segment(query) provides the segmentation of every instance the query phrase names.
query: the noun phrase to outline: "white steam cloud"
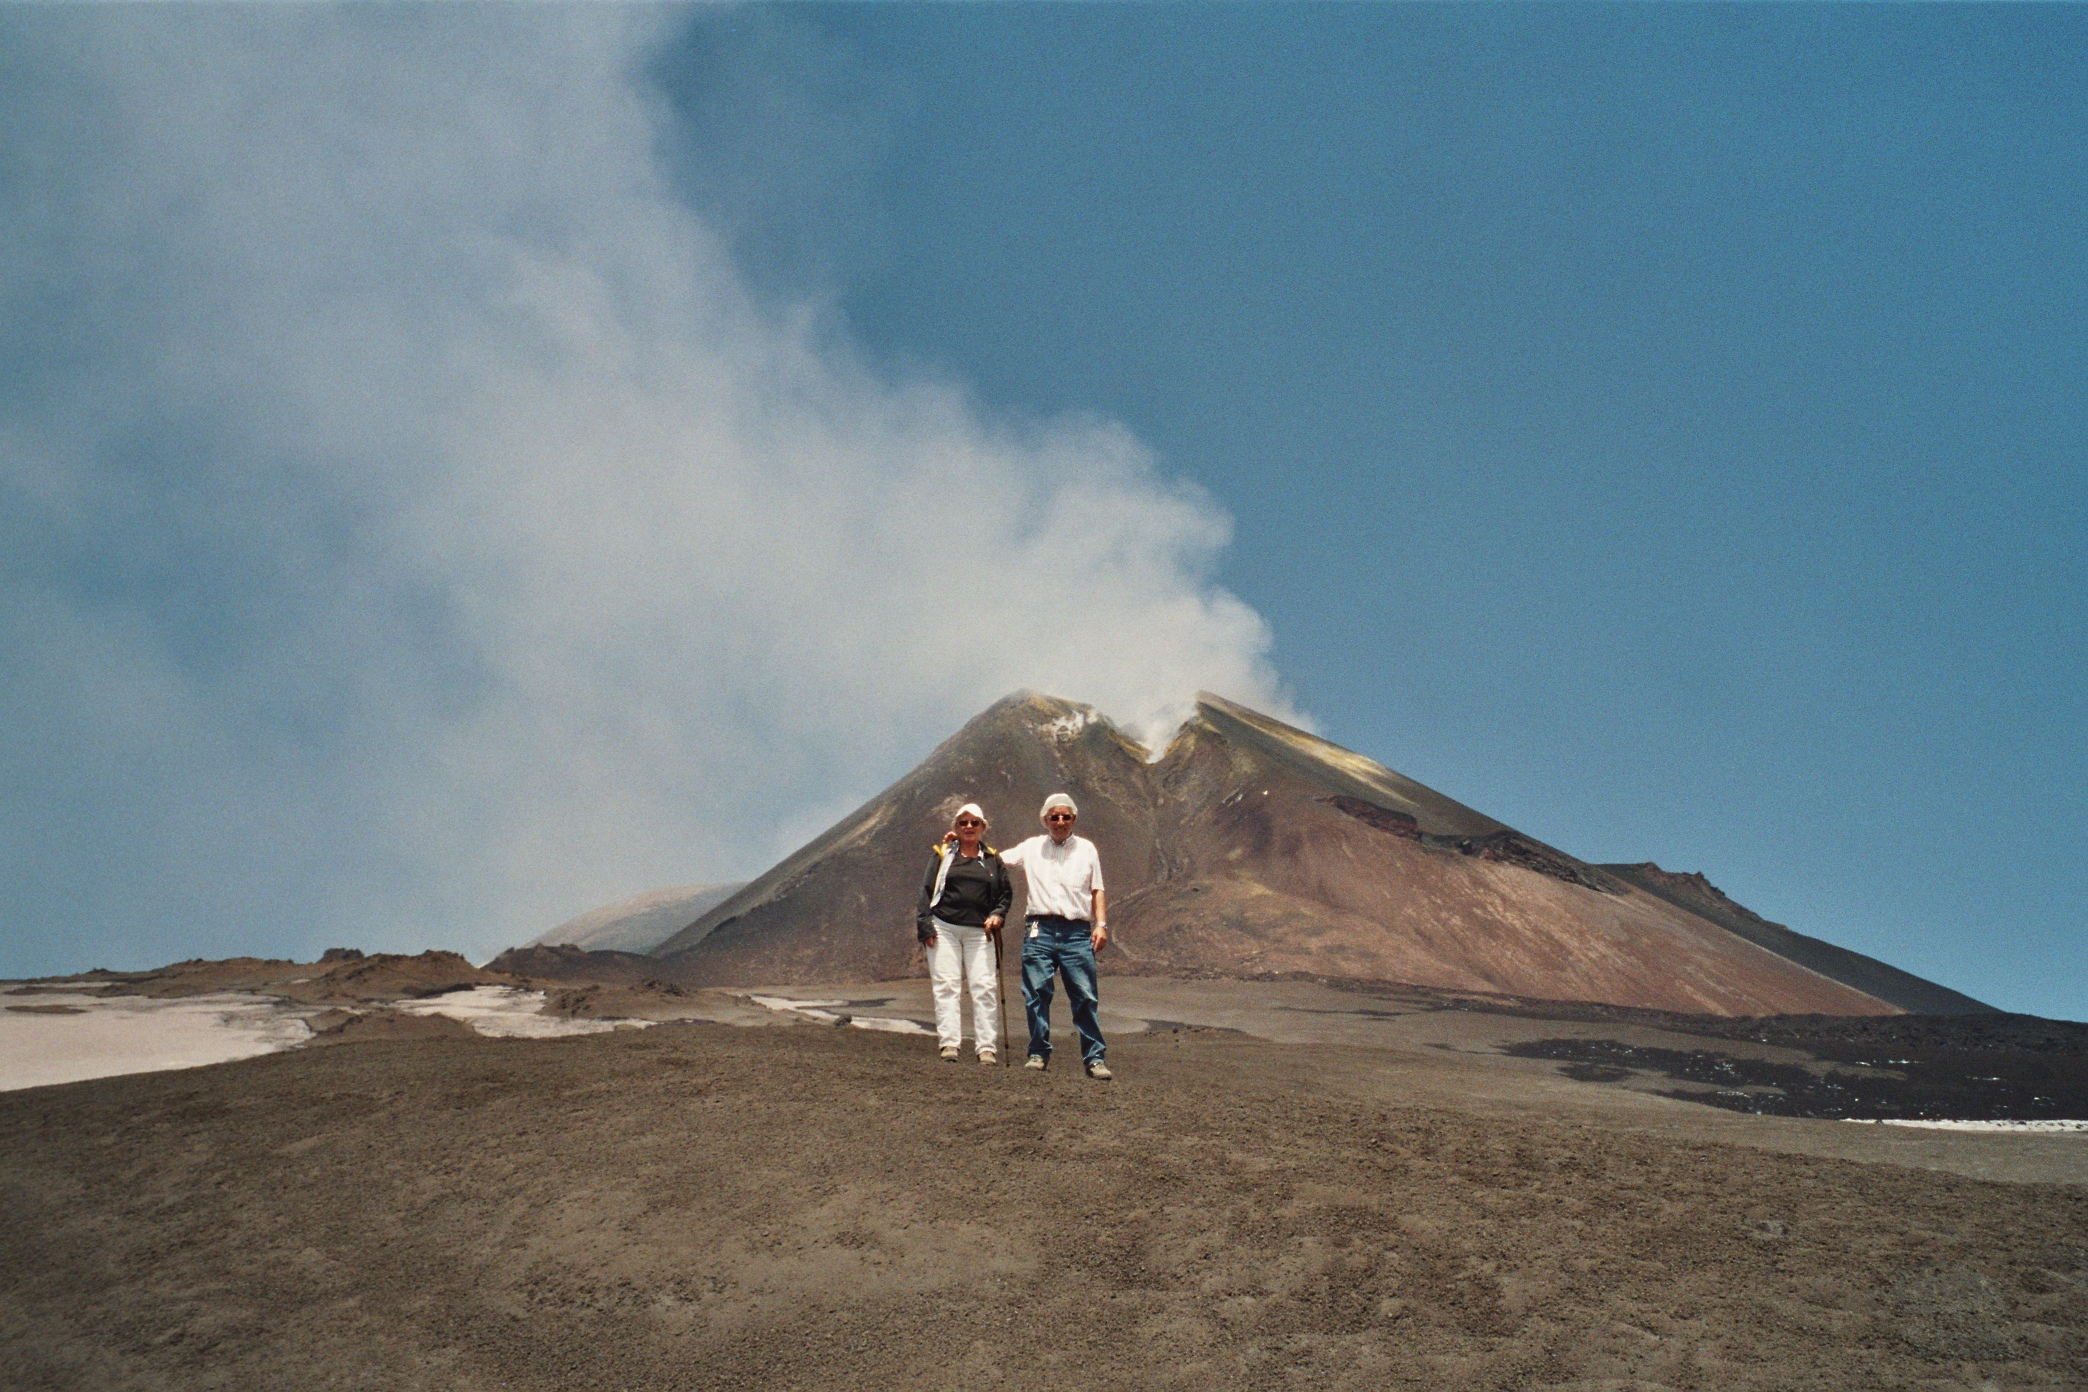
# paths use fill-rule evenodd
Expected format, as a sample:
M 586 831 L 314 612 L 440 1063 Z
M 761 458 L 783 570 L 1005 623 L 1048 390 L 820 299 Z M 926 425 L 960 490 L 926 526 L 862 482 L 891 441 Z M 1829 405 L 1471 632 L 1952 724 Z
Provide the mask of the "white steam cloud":
M 8 933 L 0 973 L 347 943 L 489 951 L 641 887 L 757 872 L 797 833 L 859 799 L 994 698 L 1024 686 L 1089 700 L 1143 735 L 1160 735 L 1199 685 L 1281 708 L 1263 621 L 1209 579 L 1230 522 L 1199 490 L 1164 480 L 1136 439 L 1107 421 L 995 422 L 948 384 L 880 376 L 816 313 L 763 303 L 654 163 L 665 114 L 639 69 L 658 32 L 630 11 L 521 9 L 72 11 L 39 8 L 0 15 L 0 309 L 8 326 L 0 400 L 0 747 Z

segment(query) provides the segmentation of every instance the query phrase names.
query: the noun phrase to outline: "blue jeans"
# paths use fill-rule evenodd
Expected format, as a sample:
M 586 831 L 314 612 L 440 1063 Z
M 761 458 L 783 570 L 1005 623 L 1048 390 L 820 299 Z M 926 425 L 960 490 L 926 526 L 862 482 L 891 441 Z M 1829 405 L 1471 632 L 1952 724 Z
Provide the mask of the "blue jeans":
M 1091 925 L 1085 921 L 1042 916 L 1029 921 L 1035 935 L 1025 931 L 1021 962 L 1030 1054 L 1048 1058 L 1051 1052 L 1049 1014 L 1055 991 L 1055 974 L 1064 976 L 1074 1027 L 1079 1037 L 1084 1065 L 1102 1061 L 1106 1047 L 1097 1020 L 1097 968 L 1090 935 Z

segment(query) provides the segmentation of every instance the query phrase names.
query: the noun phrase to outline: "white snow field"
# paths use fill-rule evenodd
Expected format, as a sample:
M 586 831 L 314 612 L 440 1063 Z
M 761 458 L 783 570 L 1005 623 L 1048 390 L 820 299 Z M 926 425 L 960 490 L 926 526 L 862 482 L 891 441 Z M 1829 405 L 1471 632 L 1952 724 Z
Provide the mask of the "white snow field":
M 124 1074 L 195 1067 L 259 1055 L 294 1045 L 312 1037 L 304 1018 L 270 999 L 246 993 L 227 993 L 171 1000 L 40 991 L 0 997 L 0 1091 Z
M 0 993 L 0 1091 L 127 1074 L 194 1067 L 251 1057 L 302 1044 L 313 1037 L 307 1019 L 315 1007 L 290 1005 L 259 993 L 229 992 L 178 999 L 97 995 L 61 990 L 35 989 Z M 482 1035 L 501 1038 L 550 1038 L 648 1026 L 651 1020 L 569 1020 L 542 1013 L 545 993 L 501 986 L 482 986 L 421 1000 L 373 1003 L 363 1009 L 391 1009 L 414 1015 L 445 1015 L 463 1022 Z

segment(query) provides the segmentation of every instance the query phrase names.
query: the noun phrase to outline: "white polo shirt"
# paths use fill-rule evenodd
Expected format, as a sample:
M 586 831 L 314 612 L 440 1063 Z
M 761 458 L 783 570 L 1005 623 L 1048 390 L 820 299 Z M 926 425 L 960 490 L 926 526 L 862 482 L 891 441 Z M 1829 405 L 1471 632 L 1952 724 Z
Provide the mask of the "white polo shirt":
M 1047 915 L 1088 922 L 1093 918 L 1093 892 L 1105 889 L 1097 850 L 1091 842 L 1075 834 L 1058 844 L 1046 833 L 1028 839 L 1000 853 L 1004 865 L 1022 865 L 1027 877 L 1026 915 Z

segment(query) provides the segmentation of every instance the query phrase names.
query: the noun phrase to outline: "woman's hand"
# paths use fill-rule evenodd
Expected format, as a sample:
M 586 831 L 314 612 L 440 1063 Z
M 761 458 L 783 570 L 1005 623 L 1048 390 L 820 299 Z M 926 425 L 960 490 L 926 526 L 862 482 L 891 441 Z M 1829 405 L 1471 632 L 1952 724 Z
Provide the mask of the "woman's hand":
M 1001 915 L 989 915 L 984 921 L 983 927 L 989 934 L 998 932 L 1004 921 Z

